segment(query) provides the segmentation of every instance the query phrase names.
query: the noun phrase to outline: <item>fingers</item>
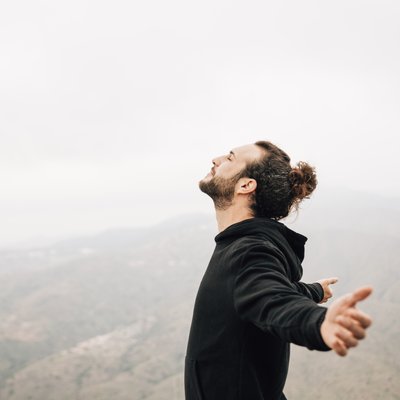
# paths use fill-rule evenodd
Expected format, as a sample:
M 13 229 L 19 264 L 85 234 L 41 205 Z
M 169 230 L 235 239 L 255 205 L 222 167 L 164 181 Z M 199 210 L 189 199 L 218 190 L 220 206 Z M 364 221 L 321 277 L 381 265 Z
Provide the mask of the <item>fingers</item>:
M 334 284 L 338 282 L 338 278 L 336 277 L 331 277 L 333 278 L 328 278 L 327 281 L 328 284 Z
M 338 339 L 337 339 L 333 345 L 332 348 L 338 355 L 342 356 L 346 356 L 348 351 L 346 347 L 342 341 Z
M 337 330 L 336 335 L 343 343 L 347 349 L 352 347 L 356 347 L 358 343 L 358 341 L 353 335 L 350 331 L 344 328 L 341 328 Z
M 338 355 L 343 356 L 347 355 L 349 349 L 358 345 L 358 341 L 351 331 L 343 327 L 339 327 L 336 331 L 335 334 L 336 339 L 333 344 L 332 348 Z
M 337 283 L 338 282 L 338 278 L 336 277 L 332 277 L 324 279 L 323 279 L 316 281 L 318 282 L 324 287 L 328 285 Z
M 346 315 L 359 323 L 363 328 L 367 328 L 372 324 L 372 320 L 370 316 L 359 310 L 354 308 L 352 308 L 346 311 Z
M 345 356 L 349 349 L 358 345 L 358 341 L 364 339 L 366 335 L 366 329 L 371 325 L 372 321 L 368 315 L 355 308 L 349 308 L 345 313 L 336 317 L 334 321 L 335 325 L 334 334 L 336 339 L 332 348 L 339 356 Z
M 340 325 L 348 330 L 353 335 L 355 339 L 361 340 L 361 339 L 365 338 L 366 334 L 365 332 L 365 328 L 360 325 L 357 321 L 352 319 L 352 318 L 341 316 L 340 316 L 336 318 L 336 320 Z
M 323 289 L 324 293 L 324 297 L 323 298 L 320 302 L 320 304 L 325 303 L 330 299 L 333 295 L 332 291 L 329 285 L 334 284 L 338 281 L 338 278 L 336 277 L 333 277 L 325 279 L 318 281 L 321 285 Z
M 340 356 L 345 356 L 349 349 L 358 345 L 358 341 L 364 339 L 366 335 L 366 330 L 372 323 L 371 317 L 365 313 L 359 310 L 355 307 L 358 301 L 362 301 L 370 295 L 372 291 L 372 287 L 366 286 L 358 289 L 351 293 L 336 300 L 328 310 L 326 317 L 326 323 L 322 324 L 324 335 L 324 339 L 327 338 L 325 342 Z

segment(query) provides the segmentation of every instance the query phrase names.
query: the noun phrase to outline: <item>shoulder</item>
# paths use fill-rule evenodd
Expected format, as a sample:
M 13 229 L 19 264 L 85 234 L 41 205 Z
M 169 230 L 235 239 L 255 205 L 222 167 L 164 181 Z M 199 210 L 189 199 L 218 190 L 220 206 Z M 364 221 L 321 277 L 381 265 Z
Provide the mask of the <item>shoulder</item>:
M 280 251 L 276 244 L 272 240 L 265 236 L 246 236 L 236 240 L 233 244 L 233 248 L 238 251 L 247 252 L 256 250 L 270 252 L 280 252 Z
M 247 236 L 239 239 L 232 243 L 231 251 L 231 255 L 241 266 L 254 262 L 270 260 L 275 260 L 280 263 L 284 262 L 284 255 L 274 243 L 267 238 L 258 236 Z

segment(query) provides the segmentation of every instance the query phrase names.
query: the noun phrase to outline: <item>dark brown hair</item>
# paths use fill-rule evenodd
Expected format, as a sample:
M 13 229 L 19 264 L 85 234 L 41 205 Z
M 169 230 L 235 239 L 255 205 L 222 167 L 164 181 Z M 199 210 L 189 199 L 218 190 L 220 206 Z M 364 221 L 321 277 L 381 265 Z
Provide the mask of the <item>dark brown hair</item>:
M 257 188 L 252 198 L 251 209 L 255 217 L 267 217 L 272 219 L 279 220 L 285 217 L 292 211 L 298 209 L 300 203 L 303 199 L 308 198 L 317 186 L 317 181 L 315 168 L 304 162 L 299 162 L 293 169 L 290 164 L 290 159 L 287 154 L 275 145 L 267 141 L 259 141 L 254 143 L 265 151 L 265 155 L 260 159 L 250 164 L 242 171 L 241 176 L 251 178 L 257 180 Z

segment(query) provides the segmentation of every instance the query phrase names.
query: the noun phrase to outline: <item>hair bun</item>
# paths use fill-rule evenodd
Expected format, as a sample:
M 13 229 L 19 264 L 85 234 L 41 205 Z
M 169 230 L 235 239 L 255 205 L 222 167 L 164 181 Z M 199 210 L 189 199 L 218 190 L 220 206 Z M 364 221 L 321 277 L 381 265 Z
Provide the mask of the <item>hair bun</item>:
M 291 171 L 289 174 L 289 178 L 291 186 L 291 192 L 294 200 L 297 204 L 305 198 L 309 198 L 312 193 L 315 189 L 317 185 L 317 179 L 315 171 L 315 168 L 311 166 L 305 162 L 299 162 Z

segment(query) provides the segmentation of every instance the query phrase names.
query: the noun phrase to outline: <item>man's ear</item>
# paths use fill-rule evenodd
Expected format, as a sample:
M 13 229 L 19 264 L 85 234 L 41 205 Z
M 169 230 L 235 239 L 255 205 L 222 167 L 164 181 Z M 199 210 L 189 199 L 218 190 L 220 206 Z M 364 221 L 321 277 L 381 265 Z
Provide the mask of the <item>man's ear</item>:
M 238 180 L 237 189 L 238 187 L 237 192 L 239 194 L 250 194 L 254 192 L 256 190 L 257 186 L 257 182 L 255 179 L 249 178 L 242 178 Z

